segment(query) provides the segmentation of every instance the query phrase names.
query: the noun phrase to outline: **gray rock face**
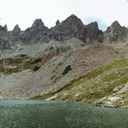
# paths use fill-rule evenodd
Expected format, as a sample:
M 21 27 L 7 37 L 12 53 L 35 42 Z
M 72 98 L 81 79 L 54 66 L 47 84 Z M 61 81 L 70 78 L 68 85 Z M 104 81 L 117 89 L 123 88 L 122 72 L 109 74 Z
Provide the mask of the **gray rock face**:
M 2 32 L 6 32 L 6 28 L 0 25 L 0 34 Z
M 8 30 L 7 25 L 4 25 L 4 29 L 7 33 Z
M 44 24 L 41 19 L 36 19 L 32 25 L 33 26 L 31 28 L 35 29 L 39 29 L 44 27 Z
M 89 43 L 91 41 L 98 40 L 100 34 L 100 30 L 99 30 L 97 22 L 93 22 L 89 24 L 88 24 L 85 29 L 85 37 L 87 42 Z
M 81 29 L 82 30 L 78 32 L 77 37 L 83 41 L 83 42 L 88 43 L 93 43 L 95 41 L 99 41 L 99 38 L 101 40 L 102 31 L 100 30 L 99 30 L 97 22 L 93 22 L 85 26 Z
M 0 48 L 1 50 L 5 49 L 9 49 L 10 48 L 10 44 L 9 44 L 8 40 L 5 40 L 0 38 Z
M 15 34 L 22 32 L 21 31 L 20 27 L 18 26 L 20 25 L 16 25 L 13 30 L 12 33 Z
M 67 18 L 67 19 L 60 23 L 57 23 L 55 27 L 51 29 L 51 31 L 49 35 L 50 39 L 52 39 L 60 41 L 64 40 L 69 39 L 72 37 L 75 37 L 76 35 L 84 26 L 81 20 L 74 15 L 71 15 L 71 16 Z
M 65 20 L 61 22 L 58 20 L 56 21 L 56 25 L 52 28 L 50 29 L 44 25 L 44 24 L 41 19 L 36 19 L 30 28 L 28 28 L 24 31 L 23 32 L 17 24 L 12 31 L 8 31 L 7 25 L 3 26 L 5 27 L 0 26 L 0 48 L 3 49 L 13 48 L 19 43 L 30 44 L 46 42 L 49 42 L 50 40 L 61 41 L 67 40 L 73 38 L 71 37 L 75 37 L 79 39 L 85 43 L 105 42 L 109 43 L 116 42 L 125 42 L 125 37 L 128 36 L 128 28 L 122 27 L 117 21 L 113 22 L 111 26 L 107 28 L 108 29 L 104 32 L 103 32 L 100 30 L 99 30 L 97 22 L 93 22 L 87 25 L 84 25 L 80 19 L 76 16 L 75 15 L 71 15 Z
M 126 32 L 126 28 L 121 26 L 118 22 L 119 21 L 115 21 L 110 25 L 112 26 L 108 27 L 105 33 L 106 37 L 104 38 L 111 43 L 114 42 L 118 42 L 123 41 L 124 43 L 124 39 Z
M 58 19 L 56 22 L 56 26 L 57 26 L 61 23 L 60 22 Z
M 8 35 L 7 30 L 7 26 L 4 26 L 4 27 L 0 25 L 0 38 L 5 39 L 7 36 Z
M 49 32 L 49 29 L 45 26 L 44 25 L 44 24 L 41 19 L 36 19 L 30 28 L 26 29 L 23 36 L 24 40 L 24 42 L 30 44 L 31 43 L 35 43 L 43 41 L 47 41 L 47 36 Z
M 19 25 L 16 25 L 13 30 L 13 31 L 10 32 L 10 37 L 12 42 L 22 42 L 23 41 L 22 37 L 23 33 L 20 28 Z
M 10 44 L 9 43 L 9 35 L 7 31 L 7 27 L 6 24 L 3 28 L 3 26 L 0 26 L 0 49 L 4 49 L 9 48 Z

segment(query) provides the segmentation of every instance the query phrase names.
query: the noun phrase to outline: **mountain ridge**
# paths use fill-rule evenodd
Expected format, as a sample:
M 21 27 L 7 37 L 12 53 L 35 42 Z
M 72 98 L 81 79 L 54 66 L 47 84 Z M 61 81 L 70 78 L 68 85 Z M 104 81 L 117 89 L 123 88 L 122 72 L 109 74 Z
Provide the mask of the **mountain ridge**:
M 79 39 L 85 43 L 101 42 L 102 43 L 106 42 L 108 43 L 117 42 L 121 41 L 124 42 L 126 37 L 128 37 L 128 28 L 124 27 L 121 26 L 118 22 L 119 21 L 114 21 L 107 29 L 106 31 L 99 30 L 97 22 L 93 22 L 87 25 L 84 25 L 81 20 L 81 19 L 76 16 L 72 14 L 73 15 L 71 15 L 63 21 L 61 23 L 58 19 L 55 26 L 49 29 L 48 27 L 44 25 L 43 21 L 41 19 L 37 19 L 33 22 L 32 26 L 23 31 L 22 31 L 18 25 L 16 25 L 12 31 L 8 31 L 7 26 L 6 24 L 4 27 L 0 26 L 0 48 L 3 49 L 13 49 L 11 48 L 18 44 L 16 43 L 25 44 L 31 44 L 45 42 L 49 42 L 50 40 L 61 41 L 67 40 L 73 38 L 71 37 L 75 37 Z

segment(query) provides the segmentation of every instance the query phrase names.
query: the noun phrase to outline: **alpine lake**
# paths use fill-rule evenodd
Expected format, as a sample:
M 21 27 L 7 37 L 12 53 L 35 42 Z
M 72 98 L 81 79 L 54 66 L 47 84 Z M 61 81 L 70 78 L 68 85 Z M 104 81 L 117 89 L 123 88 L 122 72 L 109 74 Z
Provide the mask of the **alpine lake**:
M 95 107 L 97 106 L 82 103 L 65 101 L 54 101 L 34 100 L 0 100 L 0 128 L 128 128 L 128 109 L 126 108 L 115 108 Z

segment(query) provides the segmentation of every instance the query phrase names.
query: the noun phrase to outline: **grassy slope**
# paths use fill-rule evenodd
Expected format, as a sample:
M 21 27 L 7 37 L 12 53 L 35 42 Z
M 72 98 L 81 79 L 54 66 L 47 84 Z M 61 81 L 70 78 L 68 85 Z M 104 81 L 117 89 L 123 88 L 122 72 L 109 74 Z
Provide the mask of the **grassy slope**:
M 108 65 L 102 66 L 98 68 L 84 76 L 78 78 L 72 81 L 62 89 L 55 92 L 55 99 L 67 100 L 71 100 L 83 102 L 88 102 L 92 103 L 97 102 L 102 98 L 106 96 L 112 95 L 114 93 L 113 89 L 114 89 L 117 87 L 124 86 L 128 81 L 128 59 L 121 59 L 123 60 L 116 61 Z M 123 95 L 124 99 L 127 98 L 127 91 L 126 91 L 122 94 L 119 94 L 122 96 Z M 45 98 L 45 96 L 45 95 L 41 97 Z M 127 105 L 127 103 L 122 104 L 125 105 Z M 48 98 L 48 94 L 46 97 L 47 98 Z M 121 105 L 120 103 L 117 105 Z M 51 96 L 50 94 L 49 97 Z M 53 97 L 53 94 L 52 95 Z
M 35 71 L 42 65 L 41 60 L 40 62 L 38 58 L 24 57 L 22 58 L 13 58 L 1 59 L 0 62 L 0 73 L 9 74 L 17 72 L 21 72 L 19 71 L 26 69 L 30 69 Z
M 33 57 L 29 57 L 25 56 L 27 57 L 13 58 L 4 58 L 0 59 L 0 73 L 9 74 L 10 74 L 22 71 L 22 70 L 29 69 L 33 71 L 36 71 L 50 59 L 54 56 L 54 53 L 50 53 L 52 54 L 47 54 L 45 55 L 43 54 L 39 56 Z

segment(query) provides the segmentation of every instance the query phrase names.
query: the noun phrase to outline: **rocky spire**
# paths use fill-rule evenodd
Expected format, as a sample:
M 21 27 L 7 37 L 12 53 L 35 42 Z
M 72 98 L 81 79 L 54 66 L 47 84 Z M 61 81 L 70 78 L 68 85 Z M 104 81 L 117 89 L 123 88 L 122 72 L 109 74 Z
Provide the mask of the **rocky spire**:
M 4 25 L 4 28 L 7 33 L 8 29 L 7 25 Z
M 81 29 L 82 30 L 77 33 L 77 37 L 83 41 L 83 42 L 88 43 L 93 43 L 94 41 L 98 41 L 99 39 L 99 37 L 102 31 L 99 30 L 97 22 L 93 22 L 85 26 Z
M 97 22 L 93 22 L 91 23 L 86 26 L 86 31 L 85 29 L 86 33 L 85 31 L 87 37 L 90 41 L 95 40 L 97 40 L 99 36 L 99 30 Z
M 106 37 L 104 38 L 108 39 L 106 40 L 112 43 L 113 42 L 118 42 L 122 41 L 120 42 L 124 41 L 125 34 L 126 32 L 126 28 L 121 26 L 118 22 L 119 21 L 115 21 L 110 25 L 112 26 L 108 27 L 105 33 Z
M 118 21 L 114 21 L 111 25 L 112 28 L 116 28 L 121 27 L 121 26 Z
M 13 30 L 13 33 L 17 33 L 21 32 L 21 30 L 18 24 L 16 25 L 15 26 Z
M 47 38 L 48 32 L 49 34 L 49 29 L 45 26 L 41 19 L 36 19 L 30 28 L 26 29 L 24 33 L 24 37 L 23 37 L 25 41 L 25 43 L 31 43 L 44 42 L 48 40 Z
M 41 19 L 36 19 L 32 25 L 31 29 L 32 28 L 40 28 L 44 27 L 44 24 Z
M 56 22 L 56 26 L 57 26 L 61 23 L 60 22 L 58 19 Z

